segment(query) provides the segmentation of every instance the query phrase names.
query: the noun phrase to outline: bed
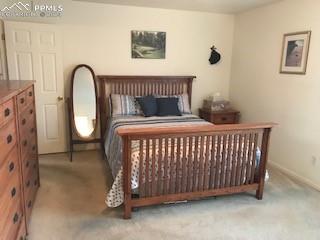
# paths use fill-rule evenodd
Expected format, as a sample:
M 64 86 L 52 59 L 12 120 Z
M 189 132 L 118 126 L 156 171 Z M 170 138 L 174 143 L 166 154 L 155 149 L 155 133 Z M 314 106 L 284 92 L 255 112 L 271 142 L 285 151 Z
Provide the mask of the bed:
M 237 193 L 255 190 L 257 199 L 262 200 L 270 134 L 273 123 L 223 125 L 217 126 L 207 122 L 190 113 L 177 117 L 155 117 L 147 118 L 140 116 L 111 116 L 110 104 L 109 99 L 110 94 L 120 94 L 136 96 L 143 96 L 151 94 L 162 95 L 176 95 L 186 93 L 191 104 L 193 76 L 97 76 L 99 82 L 100 100 L 101 135 L 104 136 L 102 144 L 104 150 L 114 178 L 114 182 L 108 194 L 106 204 L 111 207 L 116 207 L 124 203 L 124 219 L 131 218 L 132 208 L 171 202 L 199 199 L 199 198 Z

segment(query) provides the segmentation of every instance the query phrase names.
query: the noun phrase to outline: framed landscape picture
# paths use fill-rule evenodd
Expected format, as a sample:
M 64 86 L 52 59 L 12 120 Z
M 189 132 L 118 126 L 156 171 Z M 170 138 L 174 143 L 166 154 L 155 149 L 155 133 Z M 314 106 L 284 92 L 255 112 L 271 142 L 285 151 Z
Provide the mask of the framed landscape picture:
M 166 33 L 164 32 L 148 31 L 131 31 L 131 48 L 132 58 L 153 59 L 165 59 L 166 49 Z
M 304 32 L 289 33 L 284 35 L 283 44 L 281 63 L 280 73 L 297 74 L 305 74 L 306 72 L 308 56 L 309 48 L 310 43 L 311 31 L 306 31 Z

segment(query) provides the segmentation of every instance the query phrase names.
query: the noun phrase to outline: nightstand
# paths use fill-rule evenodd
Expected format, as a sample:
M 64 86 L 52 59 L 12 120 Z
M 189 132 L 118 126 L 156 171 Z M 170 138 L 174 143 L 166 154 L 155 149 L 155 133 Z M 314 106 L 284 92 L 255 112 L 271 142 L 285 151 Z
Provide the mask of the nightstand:
M 236 110 L 231 109 L 227 110 L 219 111 L 211 111 L 207 109 L 199 109 L 199 117 L 209 122 L 216 124 L 235 124 L 239 122 L 239 120 L 240 112 Z

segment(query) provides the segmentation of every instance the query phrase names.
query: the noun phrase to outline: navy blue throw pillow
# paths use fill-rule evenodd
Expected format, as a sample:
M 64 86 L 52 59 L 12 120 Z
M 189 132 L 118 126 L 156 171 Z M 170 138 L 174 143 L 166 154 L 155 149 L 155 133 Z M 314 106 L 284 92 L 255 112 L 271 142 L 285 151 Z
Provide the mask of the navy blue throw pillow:
M 145 117 L 148 117 L 155 116 L 157 112 L 157 105 L 156 98 L 152 95 L 148 95 L 148 96 L 136 98 L 137 102 L 138 102 Z
M 158 111 L 157 112 L 157 116 L 180 116 L 182 115 L 179 109 L 178 102 L 179 99 L 178 98 L 174 98 L 170 97 L 168 98 L 158 98 L 156 99 Z

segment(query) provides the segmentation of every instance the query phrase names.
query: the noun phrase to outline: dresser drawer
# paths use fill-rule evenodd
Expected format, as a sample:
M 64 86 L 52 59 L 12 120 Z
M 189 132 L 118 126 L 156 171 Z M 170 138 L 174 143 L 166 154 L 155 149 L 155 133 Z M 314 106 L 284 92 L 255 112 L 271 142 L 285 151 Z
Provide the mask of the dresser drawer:
M 37 191 L 39 186 L 38 177 L 38 172 L 33 169 L 30 169 L 29 176 L 27 182 L 29 185 L 26 189 L 25 187 L 25 206 L 26 218 L 27 222 L 29 222 L 31 214 L 32 209 L 34 204 Z
M 20 182 L 20 178 L 18 174 L 15 174 L 13 178 L 12 178 L 10 182 L 9 181 L 5 190 L 1 196 L 0 201 L 1 202 L 0 206 L 1 218 L 5 218 L 3 217 L 8 216 L 15 210 L 17 203 L 21 204 L 21 193 Z M 7 223 L 4 221 L 0 221 L 0 229 L 4 227 Z
M 11 151 L 7 157 L 0 166 L 0 196 L 2 196 L 4 191 L 8 184 L 14 176 L 20 174 L 19 169 L 18 156 L 18 149 L 16 145 Z
M 26 111 L 23 113 L 25 114 L 28 119 L 28 117 L 34 119 L 35 119 L 35 106 L 32 102 L 32 104 L 28 105 Z
M 0 118 L 0 127 L 3 124 L 7 123 L 9 121 L 14 118 L 14 103 L 13 99 L 11 99 L 6 102 L 2 104 L 1 103 L 0 109 L 1 113 Z
M 26 110 L 24 113 L 25 114 L 21 114 L 18 121 L 20 132 L 20 138 L 23 138 L 23 135 L 27 135 L 27 136 L 31 134 L 32 135 L 35 131 L 35 118 L 34 114 L 30 115 Z
M 16 136 L 16 132 L 15 121 L 10 121 L 10 122 L 3 126 L 0 130 L 0 147 L 1 151 L 0 158 L 0 166 L 2 162 L 6 157 L 11 150 L 15 145 L 17 140 Z
M 27 174 L 28 175 L 24 177 L 24 193 L 27 194 L 35 188 L 36 190 L 39 186 L 38 177 L 38 168 L 33 168 L 34 165 L 28 170 Z M 37 167 L 37 162 L 36 165 Z
M 35 107 L 33 103 L 28 105 L 27 105 L 25 109 L 23 110 L 25 111 L 20 112 L 20 116 L 21 120 L 23 118 L 29 119 L 27 118 L 33 118 L 34 120 L 35 116 Z
M 34 171 L 35 167 L 36 169 L 38 165 L 38 162 L 36 158 L 33 158 L 29 155 L 27 155 L 25 159 L 24 160 L 23 162 L 22 160 L 22 168 L 23 176 L 28 176 L 28 175 L 30 171 Z
M 19 173 L 17 170 L 8 180 L 5 185 L 1 193 L 0 198 L 0 208 L 1 212 L 7 207 L 10 202 L 15 201 L 20 198 L 20 188 L 21 190 L 20 182 L 20 178 Z
M 205 120 L 214 124 L 237 124 L 239 120 L 240 112 L 236 110 L 230 109 L 222 111 L 211 111 L 207 109 L 199 109 L 199 116 Z
M 32 150 L 34 149 L 36 150 L 36 133 L 30 129 L 31 130 L 24 132 L 26 133 L 21 134 L 20 138 L 21 158 L 24 159 L 28 156 L 26 155 L 35 154 L 33 153 L 37 151 L 34 151 Z
M 17 97 L 17 101 L 18 111 L 20 113 L 22 113 L 25 108 L 27 107 L 27 96 L 26 91 L 21 92 Z
M 30 146 L 28 154 L 29 152 L 29 154 L 32 159 L 37 159 L 38 155 L 37 144 L 35 143 L 37 143 L 36 139 L 36 135 L 34 134 L 32 138 L 32 140 Z
M 213 123 L 218 124 L 234 124 L 236 120 L 236 119 L 234 114 L 217 114 L 213 116 Z
M 19 230 L 17 235 L 16 240 L 25 240 L 26 238 L 26 227 L 25 220 L 26 219 L 22 218 L 22 221 L 20 225 Z
M 21 159 L 25 159 L 26 158 L 29 151 L 30 145 L 31 145 L 31 141 L 28 136 L 24 134 L 20 139 L 20 143 Z
M 35 120 L 34 109 L 33 104 L 29 106 L 28 106 L 26 110 L 21 114 L 20 115 L 18 119 L 19 119 L 19 126 L 22 131 L 23 131 L 24 128 L 29 127 L 35 125 Z M 32 114 L 29 113 L 32 112 Z
M 22 161 L 22 165 L 23 175 L 25 178 L 30 176 L 34 174 L 38 174 L 38 160 L 37 156 L 33 156 L 29 154 L 28 154 L 24 160 Z
M 0 239 L 3 240 L 16 240 L 18 233 L 20 227 L 23 222 L 23 213 L 21 203 L 20 201 L 19 201 L 15 203 L 15 204 L 8 215 L 3 219 L 5 223 L 3 227 L 0 231 L 2 239 L 1 237 Z
M 33 104 L 34 100 L 34 91 L 33 87 L 31 87 L 27 89 L 26 92 L 27 105 Z

